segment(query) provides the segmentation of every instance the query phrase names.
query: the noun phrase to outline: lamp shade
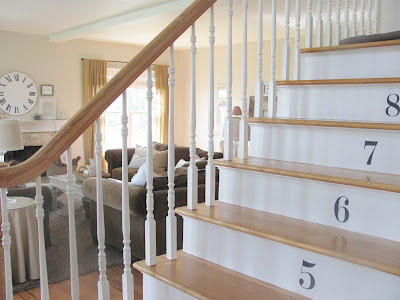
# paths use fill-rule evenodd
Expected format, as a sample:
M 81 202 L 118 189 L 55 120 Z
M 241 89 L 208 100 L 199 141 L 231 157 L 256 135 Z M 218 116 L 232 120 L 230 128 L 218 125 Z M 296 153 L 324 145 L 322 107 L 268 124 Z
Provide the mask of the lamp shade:
M 0 151 L 10 151 L 21 150 L 24 148 L 23 143 L 21 128 L 19 120 L 0 119 Z
M 241 115 L 242 113 L 241 108 L 238 106 L 234 106 L 232 110 L 232 115 Z

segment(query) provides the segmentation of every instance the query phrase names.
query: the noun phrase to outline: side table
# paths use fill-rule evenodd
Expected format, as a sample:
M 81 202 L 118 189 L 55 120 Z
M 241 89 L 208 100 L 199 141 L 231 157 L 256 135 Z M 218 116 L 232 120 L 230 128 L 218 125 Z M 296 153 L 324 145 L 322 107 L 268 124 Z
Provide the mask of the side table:
M 22 197 L 11 197 L 17 201 L 16 202 L 8 206 L 8 214 L 10 226 L 11 246 L 11 254 L 12 276 L 13 281 L 17 283 L 25 282 L 28 279 L 40 279 L 39 258 L 39 253 L 37 223 L 35 212 L 36 208 L 35 202 L 32 198 Z

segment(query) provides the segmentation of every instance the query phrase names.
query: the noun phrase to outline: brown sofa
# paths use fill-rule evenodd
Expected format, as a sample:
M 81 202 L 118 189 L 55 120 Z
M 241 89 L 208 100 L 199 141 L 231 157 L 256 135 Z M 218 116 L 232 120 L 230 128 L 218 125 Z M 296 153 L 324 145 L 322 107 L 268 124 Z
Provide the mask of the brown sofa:
M 103 187 L 104 212 L 105 224 L 105 241 L 106 245 L 110 245 L 121 249 L 123 248 L 121 205 L 121 194 L 122 186 L 120 181 L 114 180 L 121 178 L 121 149 L 106 150 L 105 157 L 109 167 L 109 172 L 112 176 L 115 179 L 102 179 Z M 131 246 L 133 259 L 144 259 L 144 227 L 146 216 L 146 195 L 147 191 L 146 187 L 141 187 L 129 185 L 129 193 L 131 240 Z M 154 215 L 156 222 L 156 233 L 157 255 L 165 254 L 165 239 L 166 223 L 165 219 L 168 211 L 167 199 L 168 193 L 168 179 L 165 172 L 164 176 L 154 178 Z M 96 203 L 96 178 L 89 178 L 83 182 L 82 191 L 90 206 L 90 220 L 92 237 L 96 240 L 97 234 Z M 175 207 L 186 206 L 187 196 L 187 173 L 184 168 L 180 168 L 175 177 Z M 199 169 L 198 188 L 198 196 L 199 202 L 204 202 L 205 192 L 205 169 Z M 189 160 L 189 148 L 175 146 L 175 159 L 177 163 L 181 159 Z M 182 249 L 182 242 L 183 236 L 182 227 L 182 219 L 179 215 L 177 218 L 178 236 L 178 249 Z M 199 157 L 207 157 L 207 152 L 198 148 L 196 152 Z M 157 144 L 156 148 L 161 151 L 167 149 L 167 145 L 163 144 Z M 135 150 L 133 149 L 128 149 L 128 162 L 129 162 Z M 132 168 L 129 172 L 129 179 L 138 171 Z M 214 158 L 222 158 L 222 153 L 215 153 Z M 218 186 L 218 169 L 216 183 Z

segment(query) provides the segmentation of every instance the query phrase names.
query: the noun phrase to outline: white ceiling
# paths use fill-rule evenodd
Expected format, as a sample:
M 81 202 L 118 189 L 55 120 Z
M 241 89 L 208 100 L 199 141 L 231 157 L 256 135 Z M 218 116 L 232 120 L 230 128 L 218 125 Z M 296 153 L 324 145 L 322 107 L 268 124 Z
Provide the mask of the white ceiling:
M 38 0 L 34 1 L 24 0 L 12 0 L 2 4 L 0 12 L 0 30 L 43 35 L 50 35 L 73 29 L 95 22 L 122 15 L 149 7 L 176 2 L 177 0 L 58 0 Z M 144 45 L 148 43 L 154 37 L 184 9 L 180 9 L 132 21 L 82 33 L 78 35 L 69 37 L 72 39 L 76 38 L 103 41 Z M 216 45 L 226 44 L 227 38 L 227 0 L 220 0 L 215 4 L 216 24 Z M 257 41 L 257 20 L 258 0 L 249 0 L 248 35 L 248 41 Z M 242 40 L 242 0 L 234 0 L 234 11 L 233 42 L 239 44 Z M 200 47 L 208 45 L 209 13 L 205 13 L 196 23 L 197 35 L 197 45 Z M 263 0 L 265 27 L 264 39 L 269 39 L 271 0 Z M 283 37 L 284 5 L 284 0 L 277 0 L 277 7 L 278 15 L 277 19 L 278 27 L 278 37 Z M 186 48 L 190 47 L 188 31 L 176 43 L 177 48 Z M 294 16 L 295 0 L 291 0 L 292 11 L 291 24 L 291 31 L 294 26 Z M 303 4 L 301 15 L 305 15 L 306 8 Z M 180 2 L 186 1 L 189 3 L 194 0 L 180 0 Z

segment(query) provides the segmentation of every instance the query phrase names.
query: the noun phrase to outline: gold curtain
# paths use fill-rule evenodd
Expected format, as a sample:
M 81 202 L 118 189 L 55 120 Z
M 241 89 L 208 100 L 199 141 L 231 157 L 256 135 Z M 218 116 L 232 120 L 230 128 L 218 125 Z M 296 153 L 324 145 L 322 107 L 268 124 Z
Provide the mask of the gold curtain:
M 156 85 L 157 96 L 160 100 L 160 116 L 157 120 L 157 126 L 160 131 L 160 143 L 168 143 L 168 129 L 169 107 L 169 88 L 168 81 L 169 77 L 168 70 L 168 66 L 160 65 L 155 65 L 155 69 Z
M 93 96 L 106 84 L 107 80 L 107 61 L 88 59 L 84 59 L 84 102 L 85 104 L 90 101 Z M 94 144 L 95 122 L 84 132 L 84 149 L 85 163 L 86 165 L 90 164 L 89 158 L 95 158 L 94 151 Z M 103 134 L 103 142 L 104 140 L 105 124 L 104 113 L 100 117 L 100 121 L 101 131 Z M 103 157 L 103 170 L 105 170 L 105 161 Z

